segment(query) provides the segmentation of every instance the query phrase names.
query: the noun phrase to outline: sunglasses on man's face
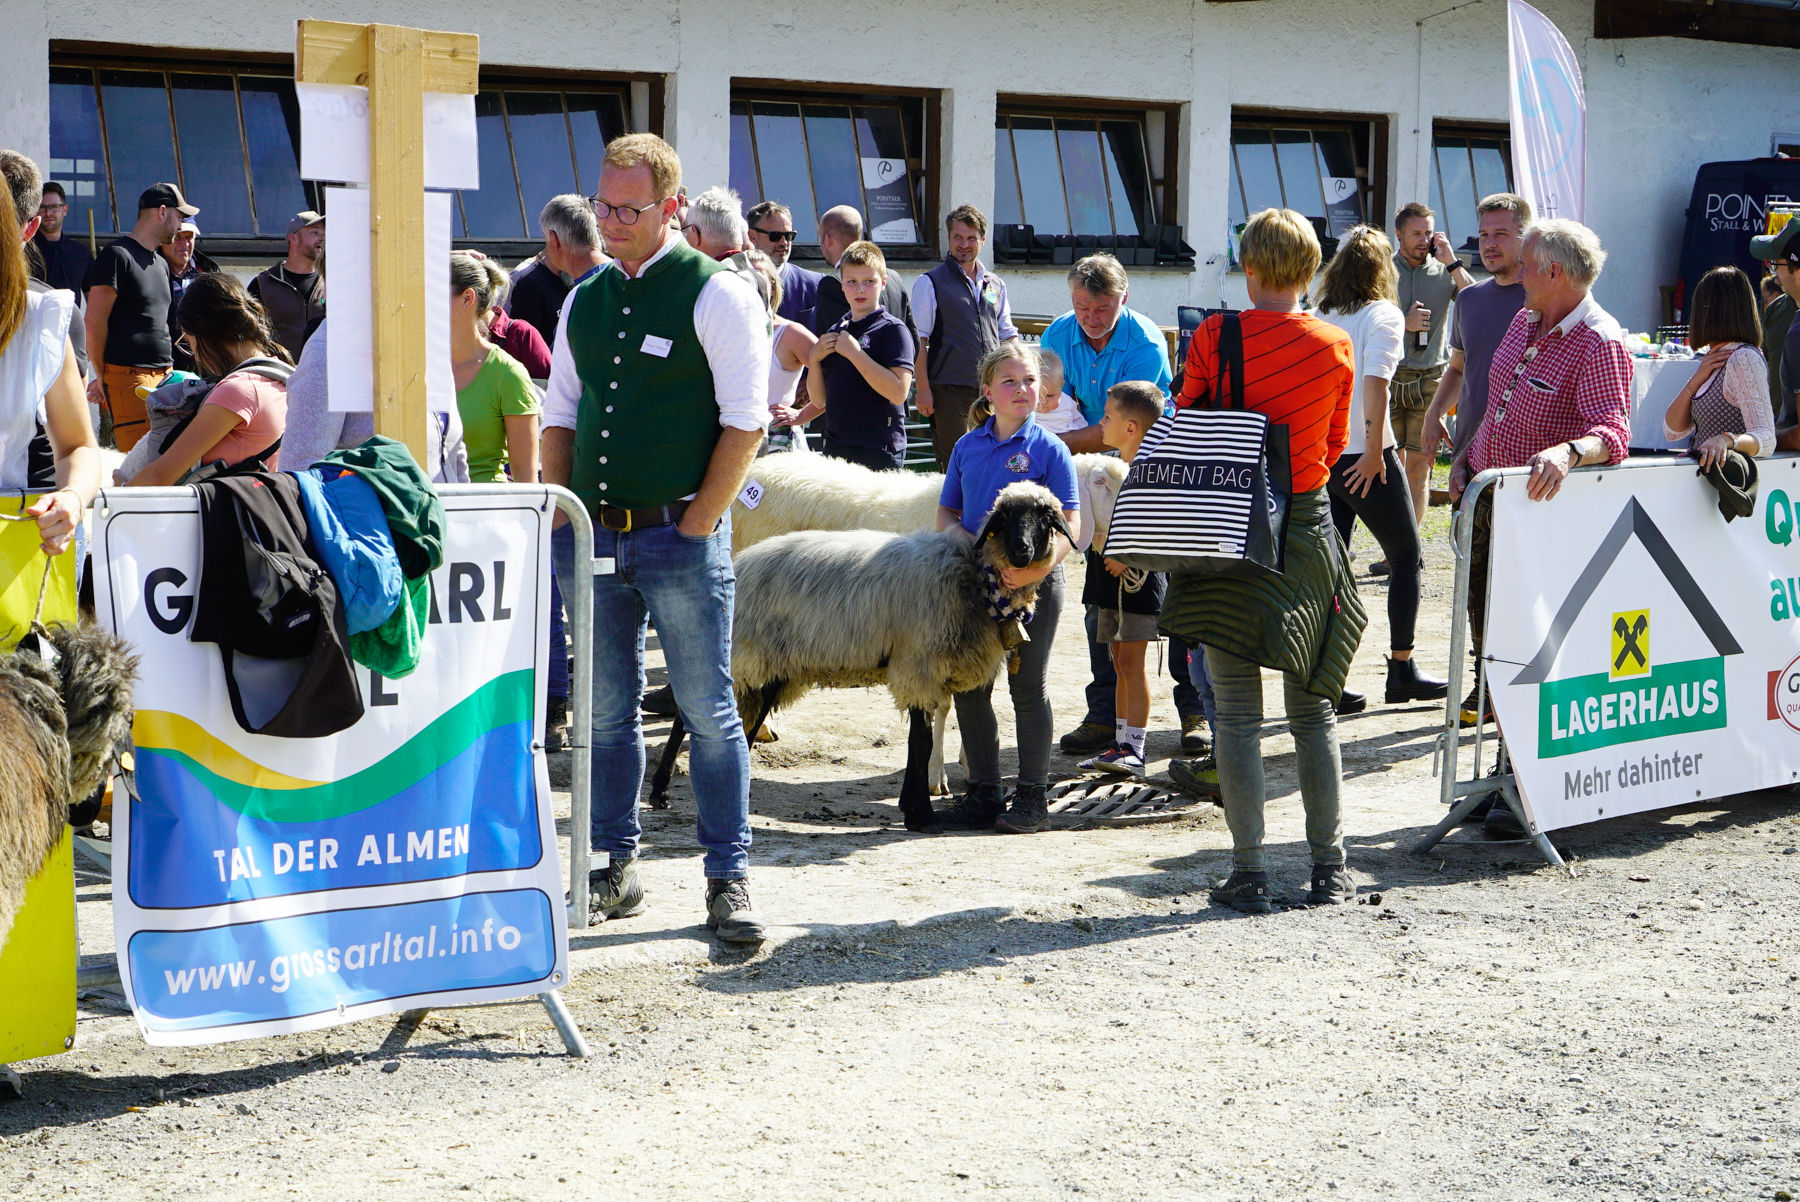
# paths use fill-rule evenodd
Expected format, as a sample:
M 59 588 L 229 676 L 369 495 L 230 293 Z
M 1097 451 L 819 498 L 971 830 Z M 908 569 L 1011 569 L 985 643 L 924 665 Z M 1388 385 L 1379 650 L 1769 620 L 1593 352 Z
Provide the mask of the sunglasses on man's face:
M 783 231 L 765 230 L 758 227 L 753 227 L 756 233 L 775 241 L 793 242 L 797 235 L 797 231 Z

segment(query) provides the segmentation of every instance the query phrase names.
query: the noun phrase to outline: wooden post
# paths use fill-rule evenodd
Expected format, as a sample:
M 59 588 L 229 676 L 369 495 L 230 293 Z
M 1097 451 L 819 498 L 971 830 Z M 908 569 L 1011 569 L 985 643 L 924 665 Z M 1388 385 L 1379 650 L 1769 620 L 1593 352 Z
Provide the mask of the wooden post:
M 425 464 L 427 435 L 425 289 L 432 285 L 448 288 L 447 279 L 433 278 L 424 259 L 423 93 L 473 93 L 477 90 L 479 46 L 477 35 L 426 31 L 401 26 L 302 20 L 298 23 L 295 74 L 297 82 L 364 85 L 369 90 L 371 264 L 374 432 L 403 441 L 421 465 Z

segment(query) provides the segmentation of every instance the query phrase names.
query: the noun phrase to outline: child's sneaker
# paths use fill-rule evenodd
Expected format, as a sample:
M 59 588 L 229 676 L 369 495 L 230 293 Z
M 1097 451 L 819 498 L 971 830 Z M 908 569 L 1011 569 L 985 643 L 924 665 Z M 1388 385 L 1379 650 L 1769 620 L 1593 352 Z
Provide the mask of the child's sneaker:
M 1144 759 L 1127 744 L 1120 743 L 1092 758 L 1077 765 L 1084 770 L 1097 770 L 1142 778 L 1145 771 Z

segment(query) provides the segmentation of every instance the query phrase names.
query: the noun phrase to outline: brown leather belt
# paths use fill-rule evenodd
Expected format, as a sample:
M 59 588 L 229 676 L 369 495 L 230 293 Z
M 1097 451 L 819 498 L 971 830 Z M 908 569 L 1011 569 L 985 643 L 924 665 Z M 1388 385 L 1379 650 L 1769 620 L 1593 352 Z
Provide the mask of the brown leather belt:
M 636 509 L 627 509 L 601 504 L 596 515 L 601 527 L 616 533 L 627 533 L 636 529 L 673 525 L 679 521 L 689 504 L 687 500 L 678 500 L 667 504 Z

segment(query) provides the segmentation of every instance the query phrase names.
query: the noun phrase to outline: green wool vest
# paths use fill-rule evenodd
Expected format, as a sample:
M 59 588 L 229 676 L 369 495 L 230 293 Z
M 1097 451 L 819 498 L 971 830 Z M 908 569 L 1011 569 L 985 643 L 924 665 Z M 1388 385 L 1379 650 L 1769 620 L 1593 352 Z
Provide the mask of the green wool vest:
M 709 277 L 728 268 L 701 253 L 676 234 L 669 252 L 634 279 L 613 267 L 604 268 L 576 288 L 570 302 L 566 337 L 582 387 L 573 452 L 571 488 L 596 518 L 602 503 L 624 509 L 663 505 L 694 493 L 702 482 L 720 434 L 713 376 L 694 327 L 694 306 Z

